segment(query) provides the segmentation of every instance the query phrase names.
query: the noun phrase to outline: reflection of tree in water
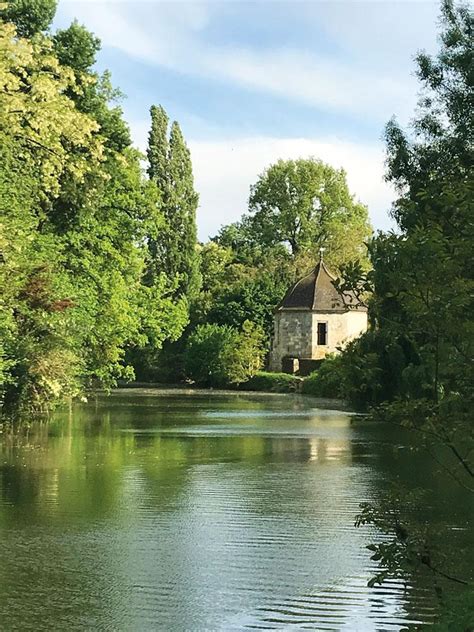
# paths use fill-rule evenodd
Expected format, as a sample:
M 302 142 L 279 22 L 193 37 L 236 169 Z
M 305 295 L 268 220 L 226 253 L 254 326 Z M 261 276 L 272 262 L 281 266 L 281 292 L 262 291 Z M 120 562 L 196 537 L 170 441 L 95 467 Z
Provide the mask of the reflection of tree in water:
M 21 630 L 41 611 L 45 622 L 65 627 L 74 615 L 88 627 L 126 623 L 130 629 L 162 624 L 165 628 L 178 612 L 183 624 L 191 620 L 222 627 L 231 609 L 259 608 L 268 593 L 274 602 L 291 606 L 292 597 L 306 591 L 317 607 L 324 586 L 341 587 L 345 579 L 368 574 L 364 532 L 352 529 L 359 502 L 373 498 L 400 470 L 407 480 L 422 474 L 410 471 L 408 456 L 386 429 L 355 422 L 343 415 L 311 412 L 310 404 L 289 397 L 286 409 L 281 398 L 255 401 L 238 395 L 233 411 L 229 396 L 157 399 L 122 395 L 75 408 L 73 416 L 59 415 L 56 422 L 31 429 L 29 437 L 1 445 L 0 490 L 0 524 L 4 534 L 0 562 L 0 586 L 5 587 L 0 605 L 0 628 L 8 606 L 13 613 L 18 596 L 29 594 L 31 611 L 12 615 Z M 377 590 L 369 600 L 375 618 L 381 603 Z M 41 590 L 47 582 L 52 606 L 46 604 Z M 386 602 L 385 614 L 401 602 L 394 592 L 392 606 Z M 414 611 L 421 602 L 417 594 L 409 592 Z M 152 593 L 156 610 L 147 610 Z M 220 595 L 219 609 L 212 595 Z
M 165 410 L 157 410 L 155 398 L 141 398 L 139 406 L 131 405 L 129 396 L 127 406 L 119 399 L 119 407 L 106 408 L 109 401 L 92 401 L 88 406 L 76 406 L 72 419 L 66 412 L 51 423 L 33 426 L 27 438 L 17 438 L 16 445 L 2 443 L 2 460 L 7 462 L 0 471 L 0 490 L 5 502 L 14 507 L 11 520 L 20 520 L 24 510 L 24 520 L 51 520 L 72 513 L 83 523 L 113 513 L 123 493 L 123 488 L 131 470 L 140 470 L 148 487 L 155 487 L 158 492 L 152 496 L 158 502 L 178 493 L 180 481 L 184 484 L 186 477 L 185 470 L 195 463 L 220 461 L 229 462 L 244 461 L 266 463 L 269 459 L 300 462 L 332 460 L 349 453 L 351 443 L 346 439 L 289 437 L 252 435 L 232 436 L 164 436 L 154 433 L 144 434 L 116 431 L 121 428 L 141 427 L 153 424 L 153 428 L 168 427 L 169 413 L 168 408 L 174 404 L 174 398 L 168 402 Z M 255 402 L 242 399 L 238 408 L 246 410 L 251 405 L 255 411 Z M 221 398 L 228 408 L 229 396 Z M 200 403 L 201 409 L 208 405 L 206 400 Z M 291 402 L 300 411 L 301 403 Z M 212 404 L 217 408 L 222 402 L 218 400 Z M 259 401 L 260 409 L 264 409 L 264 401 Z M 9 514 L 2 514 L 0 519 L 5 520 Z M 175 417 L 182 415 L 182 407 Z

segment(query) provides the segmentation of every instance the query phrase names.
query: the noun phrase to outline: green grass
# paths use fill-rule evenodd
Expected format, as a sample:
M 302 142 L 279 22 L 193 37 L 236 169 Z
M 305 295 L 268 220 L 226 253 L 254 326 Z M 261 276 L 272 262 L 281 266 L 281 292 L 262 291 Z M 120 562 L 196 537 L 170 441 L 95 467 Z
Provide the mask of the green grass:
M 241 384 L 239 388 L 243 390 L 268 392 L 285 393 L 298 392 L 302 383 L 302 379 L 294 375 L 283 373 L 277 373 L 263 372 L 258 372 L 258 373 L 248 381 L 245 383 Z

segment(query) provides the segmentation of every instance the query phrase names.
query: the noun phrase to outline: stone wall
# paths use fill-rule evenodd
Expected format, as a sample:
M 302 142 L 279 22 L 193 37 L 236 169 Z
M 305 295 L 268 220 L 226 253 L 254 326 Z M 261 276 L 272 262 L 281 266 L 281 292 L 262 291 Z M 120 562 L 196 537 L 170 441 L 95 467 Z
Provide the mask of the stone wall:
M 352 311 L 343 313 L 313 313 L 312 318 L 312 341 L 311 358 L 318 359 L 324 358 L 327 354 L 337 352 L 337 348 L 357 337 L 362 333 L 367 330 L 367 313 L 362 311 Z M 318 346 L 317 341 L 317 323 L 322 322 L 327 323 L 327 345 L 323 346 Z
M 270 356 L 270 370 L 275 371 L 282 371 L 282 359 L 287 356 L 299 358 L 304 358 L 311 357 L 312 347 L 312 313 L 308 311 L 283 311 L 275 313 L 274 334 L 272 344 L 272 350 Z
M 319 360 L 329 353 L 337 353 L 337 348 L 357 337 L 367 329 L 367 313 L 362 311 L 353 311 L 344 313 L 296 311 L 287 310 L 275 313 L 275 326 L 269 365 L 270 371 L 281 371 L 283 357 L 290 357 Z M 317 326 L 319 322 L 327 323 L 327 344 L 323 346 L 317 344 Z
M 366 311 L 352 311 L 347 313 L 346 314 L 346 341 L 349 341 L 353 339 L 358 337 L 368 329 L 368 315 Z

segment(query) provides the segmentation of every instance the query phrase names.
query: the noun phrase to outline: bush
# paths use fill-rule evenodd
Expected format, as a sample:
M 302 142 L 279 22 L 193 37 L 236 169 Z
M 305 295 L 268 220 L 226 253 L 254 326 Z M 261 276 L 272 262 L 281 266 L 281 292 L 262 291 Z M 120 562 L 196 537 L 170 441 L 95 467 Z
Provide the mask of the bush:
M 322 363 L 319 369 L 306 378 L 303 384 L 302 393 L 318 397 L 344 399 L 346 396 L 344 392 L 344 373 L 343 356 L 328 356 Z
M 141 382 L 171 384 L 179 383 L 185 381 L 184 357 L 186 340 L 184 336 L 177 341 L 168 340 L 164 342 L 162 348 L 155 348 L 151 345 L 129 351 L 126 357 L 126 361 L 133 366 L 135 374 L 136 381 Z
M 325 369 L 336 373 L 334 380 L 339 376 L 341 386 L 342 396 L 358 409 L 366 409 L 386 401 L 391 401 L 398 395 L 416 398 L 430 396 L 424 385 L 429 384 L 430 380 L 411 342 L 402 336 L 394 337 L 380 330 L 370 330 L 348 344 L 340 355 L 333 359 L 336 364 Z M 324 378 L 332 379 L 325 374 Z
M 186 375 L 197 383 L 204 386 L 221 387 L 232 385 L 237 385 L 248 380 L 261 368 L 263 361 L 263 331 L 250 321 L 244 321 L 241 331 L 226 325 L 207 324 L 199 325 L 189 338 L 186 346 L 185 359 L 185 365 Z
M 241 388 L 245 390 L 282 393 L 289 393 L 299 391 L 302 380 L 294 375 L 283 373 L 259 372 L 248 381 L 242 384 Z

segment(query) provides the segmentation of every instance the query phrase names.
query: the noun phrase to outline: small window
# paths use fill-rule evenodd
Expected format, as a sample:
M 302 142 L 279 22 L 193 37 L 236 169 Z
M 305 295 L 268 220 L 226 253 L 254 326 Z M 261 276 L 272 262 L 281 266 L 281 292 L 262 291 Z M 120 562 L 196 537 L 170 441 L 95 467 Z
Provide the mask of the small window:
M 327 345 L 327 323 L 325 322 L 318 322 L 317 325 L 317 344 L 320 345 Z

